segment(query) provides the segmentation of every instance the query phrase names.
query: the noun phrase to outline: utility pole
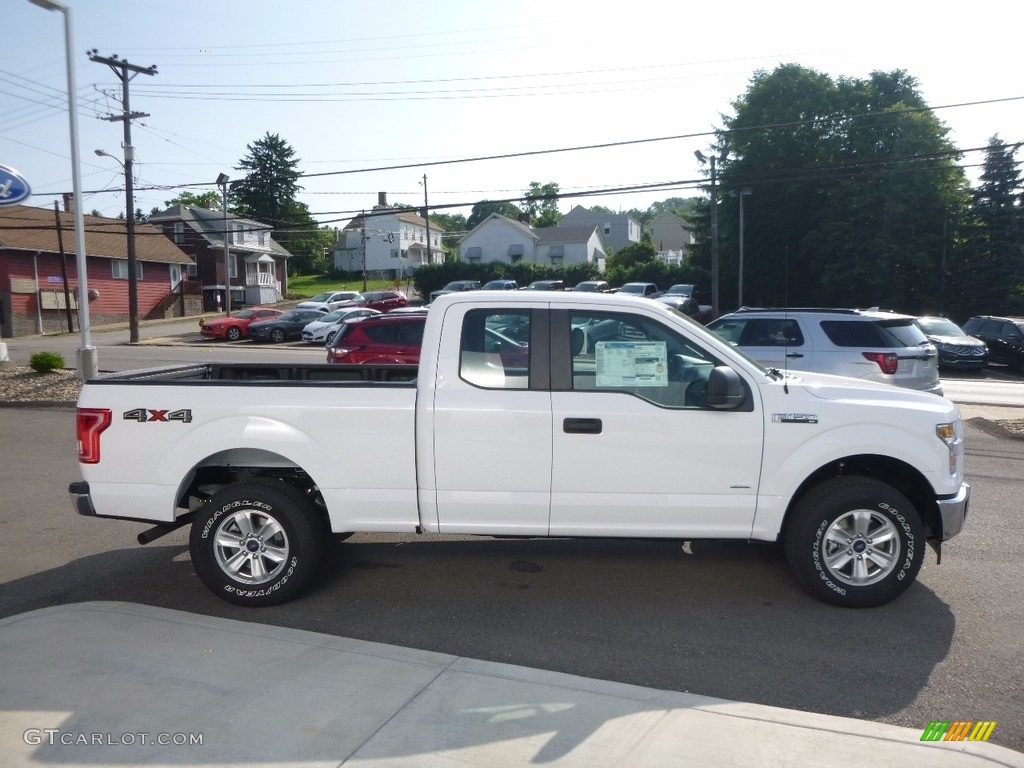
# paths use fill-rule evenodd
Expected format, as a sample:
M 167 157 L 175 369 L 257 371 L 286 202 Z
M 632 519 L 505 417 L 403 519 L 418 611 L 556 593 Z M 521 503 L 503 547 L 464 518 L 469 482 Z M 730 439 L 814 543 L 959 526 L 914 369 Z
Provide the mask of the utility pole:
M 427 263 L 432 265 L 431 242 L 430 231 L 428 198 L 427 183 L 427 175 L 424 173 L 422 182 L 424 189 L 424 204 L 423 217 L 426 221 Z
M 711 243 L 712 312 L 713 318 L 719 317 L 719 260 L 717 206 L 717 185 L 716 160 L 725 160 L 728 152 L 727 147 L 723 147 L 717 157 L 713 155 L 706 157 L 699 150 L 694 153 L 697 160 L 702 164 L 709 162 L 711 183 L 710 192 Z
M 124 162 L 126 197 L 126 214 L 128 259 L 129 319 L 130 343 L 137 343 L 139 339 L 137 264 L 135 244 L 135 228 L 132 167 L 134 159 L 134 149 L 131 143 L 131 120 L 149 116 L 148 113 L 131 112 L 129 104 L 129 82 L 137 74 L 155 75 L 157 71 L 156 64 L 146 68 L 134 65 L 114 54 L 110 58 L 97 56 L 97 49 L 87 53 L 91 61 L 108 65 L 122 82 L 122 114 L 109 116 L 101 119 L 112 121 L 122 121 L 124 125 Z
M 362 265 L 362 271 L 363 283 L 362 290 L 365 294 L 367 290 L 367 266 L 366 243 L 366 221 L 365 210 L 361 214 L 361 243 Z

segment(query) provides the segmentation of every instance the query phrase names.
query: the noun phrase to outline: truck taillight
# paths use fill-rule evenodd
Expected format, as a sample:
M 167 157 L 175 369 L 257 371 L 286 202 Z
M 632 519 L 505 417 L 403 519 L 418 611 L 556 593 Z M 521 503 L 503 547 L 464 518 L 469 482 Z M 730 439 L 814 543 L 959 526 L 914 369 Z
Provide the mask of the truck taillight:
M 78 408 L 76 420 L 79 459 L 80 463 L 93 464 L 98 463 L 100 459 L 100 435 L 111 423 L 111 409 L 83 408 Z
M 868 352 L 863 352 L 862 355 L 867 359 L 876 363 L 884 374 L 896 374 L 898 367 L 898 356 L 894 353 Z

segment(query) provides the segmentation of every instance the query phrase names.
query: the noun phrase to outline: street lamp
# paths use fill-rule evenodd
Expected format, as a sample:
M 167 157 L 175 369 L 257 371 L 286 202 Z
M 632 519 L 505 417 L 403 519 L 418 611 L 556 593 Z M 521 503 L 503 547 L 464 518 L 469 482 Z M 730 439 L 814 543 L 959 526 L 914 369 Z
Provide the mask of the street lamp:
M 94 149 L 95 155 L 113 159 L 121 165 L 125 174 L 128 272 L 129 337 L 130 343 L 137 343 L 139 338 L 137 260 L 135 242 L 133 182 L 131 169 L 134 158 L 134 148 L 127 144 L 124 146 L 125 158 L 124 162 L 102 149 Z
M 227 204 L 227 197 L 229 177 L 223 173 L 219 173 L 216 184 L 221 187 L 222 195 L 223 223 L 224 264 L 225 284 L 225 314 L 229 316 L 231 309 L 231 288 L 230 279 L 229 256 Z
M 708 158 L 698 150 L 694 152 L 694 156 L 701 164 L 710 163 L 711 188 L 710 197 L 711 231 L 711 248 L 712 314 L 715 319 L 719 316 L 719 264 L 718 241 L 717 200 L 716 182 L 717 184 L 716 161 L 724 160 L 728 152 L 727 147 L 723 147 L 717 158 L 714 154 Z
M 84 228 L 82 206 L 76 100 L 77 90 L 72 55 L 73 44 L 72 9 L 57 0 L 29 0 L 34 4 L 49 11 L 59 11 L 64 15 L 65 29 L 65 49 L 67 76 L 68 104 L 74 209 L 73 214 L 75 233 L 79 318 L 81 337 L 81 346 L 77 352 L 78 375 L 83 381 L 98 377 L 97 349 L 91 345 Z
M 730 190 L 730 197 L 739 197 L 739 250 L 738 273 L 738 308 L 743 306 L 744 255 L 744 209 L 743 198 L 753 193 L 751 187 L 743 187 L 741 190 Z

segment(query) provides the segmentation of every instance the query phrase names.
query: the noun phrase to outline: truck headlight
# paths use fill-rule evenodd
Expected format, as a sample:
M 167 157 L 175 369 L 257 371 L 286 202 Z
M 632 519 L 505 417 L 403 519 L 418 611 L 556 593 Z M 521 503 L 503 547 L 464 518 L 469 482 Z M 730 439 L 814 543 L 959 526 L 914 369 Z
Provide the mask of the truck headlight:
M 956 474 L 959 463 L 959 458 L 962 454 L 962 447 L 963 441 L 962 437 L 958 435 L 957 424 L 953 422 L 951 423 L 942 423 L 936 425 L 936 435 L 946 446 L 949 452 L 949 471 L 951 475 Z

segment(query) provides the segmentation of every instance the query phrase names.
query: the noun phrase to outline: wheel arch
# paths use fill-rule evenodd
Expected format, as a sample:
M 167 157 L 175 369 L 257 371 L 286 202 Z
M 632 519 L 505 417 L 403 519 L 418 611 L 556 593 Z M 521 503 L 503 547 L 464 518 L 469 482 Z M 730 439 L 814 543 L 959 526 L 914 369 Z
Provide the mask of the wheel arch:
M 820 467 L 803 481 L 791 498 L 787 507 L 780 535 L 785 536 L 787 527 L 792 519 L 792 512 L 798 505 L 807 492 L 828 480 L 839 477 L 865 477 L 886 483 L 904 495 L 913 505 L 926 529 L 928 539 L 941 538 L 942 526 L 940 512 L 930 483 L 920 471 L 906 462 L 889 456 L 870 454 L 860 454 L 836 459 Z
M 194 511 L 222 488 L 236 482 L 258 478 L 274 478 L 284 482 L 301 492 L 310 502 L 318 517 L 329 530 L 330 523 L 326 505 L 314 478 L 304 467 L 280 453 L 262 448 L 230 448 L 217 451 L 200 460 L 184 475 L 176 494 L 177 506 Z

